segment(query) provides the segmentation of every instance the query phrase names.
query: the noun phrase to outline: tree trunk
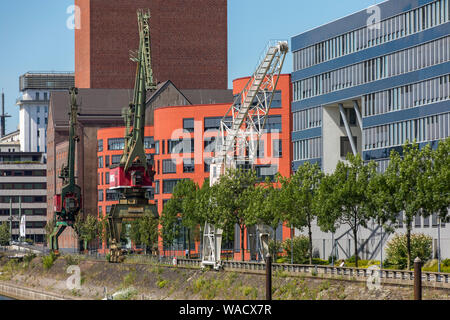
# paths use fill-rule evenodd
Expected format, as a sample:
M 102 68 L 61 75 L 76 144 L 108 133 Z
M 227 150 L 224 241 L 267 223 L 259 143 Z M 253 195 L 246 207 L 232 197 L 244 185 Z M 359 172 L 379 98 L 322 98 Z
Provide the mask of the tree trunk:
M 354 247 L 355 263 L 355 267 L 358 268 L 358 248 L 357 233 L 357 229 L 355 226 L 353 229 L 354 243 Z
M 309 264 L 312 265 L 312 252 L 313 248 L 312 243 L 312 235 L 311 224 L 308 220 L 308 228 L 309 244 Z
M 245 227 L 242 227 L 240 228 L 241 232 L 241 261 L 245 261 L 244 247 L 244 243 L 245 235 L 244 233 Z
M 406 242 L 407 248 L 407 270 L 411 270 L 411 232 L 411 222 L 408 222 L 407 227 L 406 236 L 407 240 L 406 238 L 407 244 Z

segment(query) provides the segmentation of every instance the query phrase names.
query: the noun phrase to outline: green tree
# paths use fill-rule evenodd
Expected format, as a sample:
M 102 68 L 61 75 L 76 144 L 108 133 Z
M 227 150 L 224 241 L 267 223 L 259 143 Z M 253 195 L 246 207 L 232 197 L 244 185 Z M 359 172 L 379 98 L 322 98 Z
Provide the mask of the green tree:
M 416 216 L 421 213 L 421 210 L 429 206 L 428 202 L 430 198 L 425 196 L 423 180 L 425 171 L 429 166 L 427 155 L 428 151 L 421 151 L 417 143 L 414 142 L 411 146 L 407 140 L 403 148 L 403 157 L 395 150 L 391 152 L 390 161 L 385 173 L 386 181 L 387 186 L 391 192 L 391 202 L 395 212 L 399 213 L 403 213 L 403 221 L 406 226 L 407 269 L 410 270 L 413 257 L 411 257 L 411 238 L 412 224 Z
M 403 268 L 407 267 L 408 263 L 407 242 L 407 238 L 405 234 L 395 234 L 392 238 L 387 244 L 386 249 L 387 257 L 386 262 L 390 265 L 396 266 L 398 268 Z M 432 253 L 432 237 L 428 236 L 424 234 L 411 234 L 410 237 L 411 252 L 410 256 L 416 258 L 414 257 L 419 257 L 423 262 L 427 261 L 431 257 Z
M 188 247 L 190 251 L 191 244 L 191 231 L 195 229 L 203 220 L 196 207 L 197 195 L 199 188 L 197 184 L 189 179 L 178 182 L 173 191 L 171 199 L 165 204 L 161 218 L 161 222 L 163 229 L 164 240 L 171 242 L 179 235 L 182 225 L 189 230 L 188 239 Z
M 373 207 L 370 203 L 371 199 L 368 193 L 370 180 L 376 173 L 376 165 L 373 161 L 366 165 L 359 154 L 355 155 L 349 154 L 347 158 L 348 162 L 339 162 L 330 179 L 323 179 L 326 183 L 322 182 L 318 190 L 315 206 L 319 212 L 318 219 L 318 223 L 322 230 L 335 232 L 336 225 L 346 224 L 351 230 L 354 242 L 354 246 L 355 266 L 358 267 L 358 230 L 362 227 L 367 227 L 367 222 L 374 217 Z
M 283 209 L 281 206 L 281 191 L 279 188 L 275 188 L 273 183 L 269 180 L 266 180 L 264 184 L 261 184 L 254 187 L 250 187 L 245 190 L 243 196 L 247 198 L 245 202 L 249 205 L 243 209 L 243 216 L 247 227 L 262 224 L 271 227 L 273 231 L 272 235 L 274 244 L 270 247 L 275 248 L 271 253 L 275 258 L 277 254 L 276 248 L 278 248 L 275 231 L 283 221 Z
M 241 236 L 241 258 L 243 262 L 245 260 L 244 251 L 245 230 L 247 224 L 245 210 L 249 205 L 250 199 L 246 190 L 250 188 L 254 188 L 257 181 L 257 177 L 255 171 L 251 170 L 234 169 L 230 170 L 227 170 L 227 173 L 221 176 L 218 181 L 211 189 L 213 211 L 216 215 L 214 226 L 230 232 L 233 230 L 235 224 L 239 225 Z
M 159 220 L 155 218 L 152 214 L 147 213 L 142 216 L 138 221 L 137 225 L 137 229 L 135 232 L 140 236 L 136 240 L 137 243 L 145 245 L 145 249 L 147 254 L 149 247 L 151 251 L 156 251 L 158 248 L 158 230 Z
M 8 244 L 10 240 L 10 236 L 9 225 L 7 222 L 2 222 L 4 223 L 0 223 L 0 245 L 4 246 Z
M 450 149 L 450 138 L 440 141 L 436 150 L 432 150 L 428 144 L 422 151 L 424 159 L 426 162 L 426 168 L 420 180 L 421 188 L 418 190 L 421 192 L 424 199 L 424 208 L 423 206 L 424 215 L 429 215 L 435 213 L 437 213 L 441 219 L 445 221 L 448 217 L 450 202 Z
M 309 263 L 312 264 L 313 258 L 312 231 L 312 224 L 318 215 L 317 206 L 314 206 L 315 198 L 317 195 L 321 180 L 324 175 L 318 164 L 311 164 L 308 162 L 298 167 L 297 171 L 289 178 L 281 178 L 281 182 L 282 186 L 281 191 L 281 195 L 282 199 L 280 207 L 283 207 L 285 221 L 294 227 L 301 230 L 305 227 L 308 229 L 309 249 Z
M 83 241 L 85 251 L 88 247 L 88 243 L 95 239 L 97 239 L 99 234 L 99 222 L 97 218 L 91 215 L 87 215 L 84 219 L 80 213 L 76 218 L 73 228 L 78 237 L 78 239 Z

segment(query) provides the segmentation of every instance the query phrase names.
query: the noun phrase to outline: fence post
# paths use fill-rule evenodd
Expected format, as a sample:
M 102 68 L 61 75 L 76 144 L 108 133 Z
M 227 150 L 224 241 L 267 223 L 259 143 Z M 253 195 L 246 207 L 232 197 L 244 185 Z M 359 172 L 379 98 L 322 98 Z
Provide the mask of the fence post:
M 270 254 L 267 254 L 266 259 L 266 300 L 272 300 L 272 258 Z
M 422 273 L 421 266 L 422 268 L 422 263 L 421 258 L 417 257 L 414 261 L 414 300 L 422 300 Z

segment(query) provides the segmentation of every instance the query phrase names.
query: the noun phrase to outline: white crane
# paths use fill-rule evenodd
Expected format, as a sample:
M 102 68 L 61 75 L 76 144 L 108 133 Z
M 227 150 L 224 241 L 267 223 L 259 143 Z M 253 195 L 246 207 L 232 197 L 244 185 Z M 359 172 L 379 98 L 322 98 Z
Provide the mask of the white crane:
M 267 46 L 262 57 L 257 66 L 256 70 L 221 121 L 219 135 L 216 140 L 216 148 L 210 168 L 210 185 L 215 184 L 221 175 L 225 174 L 227 169 L 236 168 L 237 163 L 253 164 L 255 159 L 258 141 L 263 132 L 285 58 L 289 48 L 287 41 L 270 41 Z M 222 230 L 207 222 L 206 221 L 204 231 L 203 240 L 202 267 L 209 265 L 217 269 L 222 268 L 220 259 L 221 251 Z

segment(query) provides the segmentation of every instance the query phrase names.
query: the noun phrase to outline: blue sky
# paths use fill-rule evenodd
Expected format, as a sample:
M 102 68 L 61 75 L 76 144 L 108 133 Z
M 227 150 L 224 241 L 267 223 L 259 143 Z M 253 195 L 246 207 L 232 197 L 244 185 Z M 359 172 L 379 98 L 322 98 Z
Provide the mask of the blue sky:
M 67 28 L 66 23 L 70 16 L 66 9 L 75 2 L 70 0 L 0 0 L 0 88 L 5 90 L 6 112 L 14 117 L 7 119 L 7 132 L 15 130 L 18 125 L 18 108 L 15 104 L 15 100 L 19 95 L 19 76 L 28 71 L 74 71 L 74 31 Z M 258 59 L 269 39 L 289 39 L 293 36 L 349 14 L 366 8 L 382 1 L 376 0 L 318 0 L 314 1 L 298 0 L 228 0 L 228 54 L 229 88 L 233 79 L 252 74 Z M 289 53 L 282 73 L 292 72 L 292 55 Z

